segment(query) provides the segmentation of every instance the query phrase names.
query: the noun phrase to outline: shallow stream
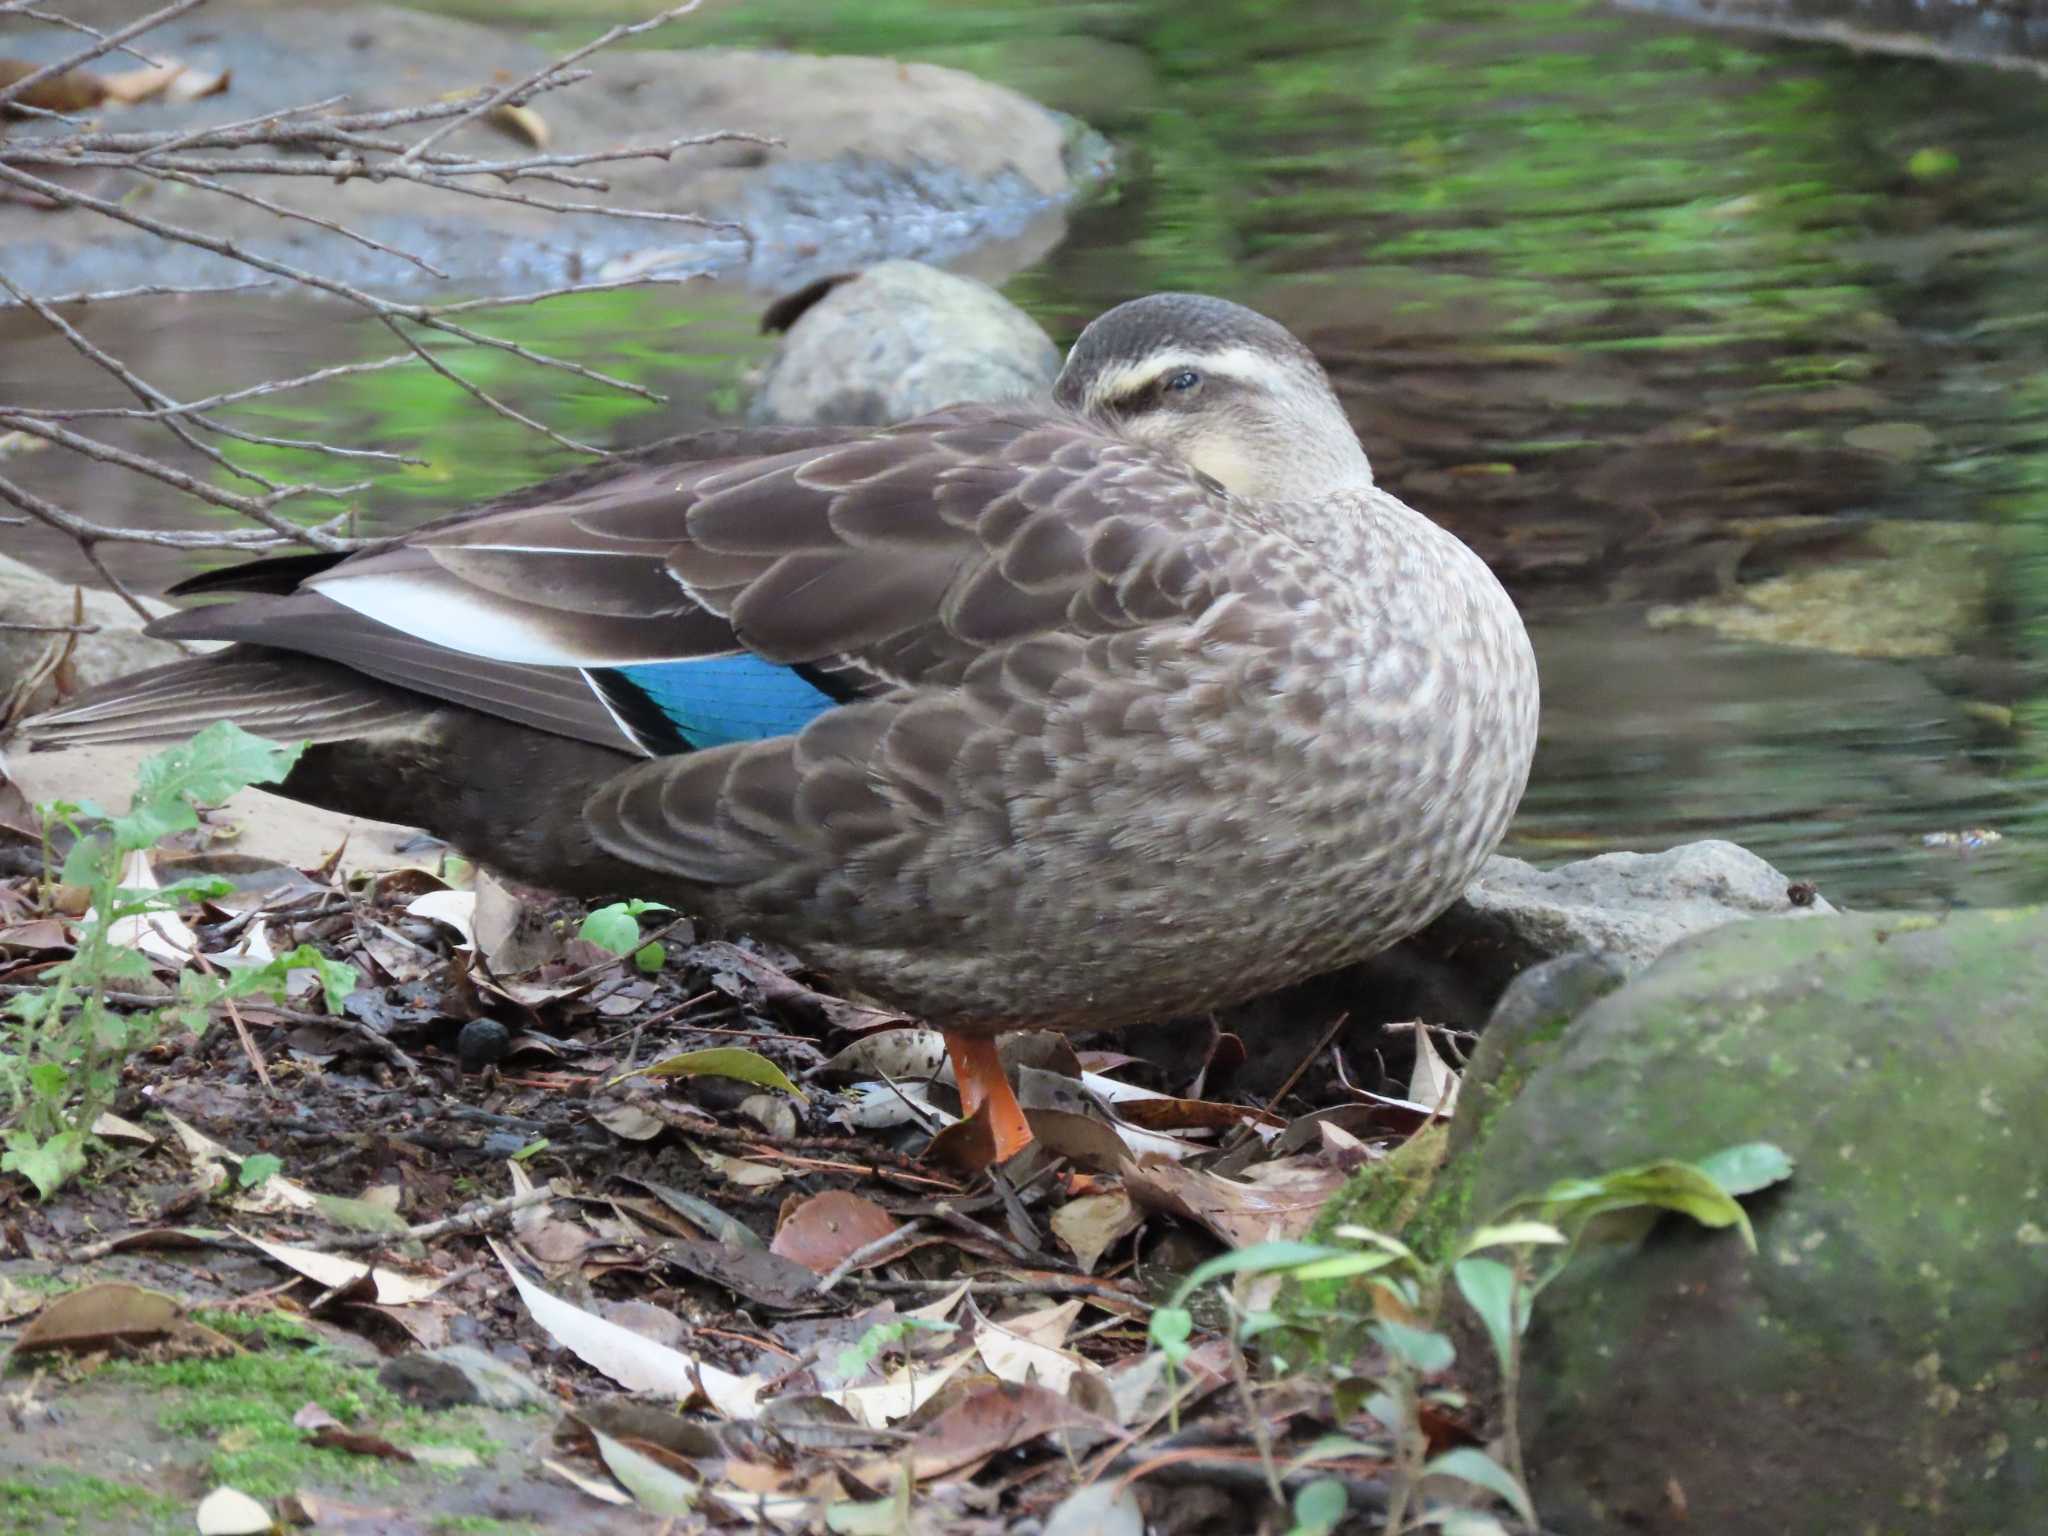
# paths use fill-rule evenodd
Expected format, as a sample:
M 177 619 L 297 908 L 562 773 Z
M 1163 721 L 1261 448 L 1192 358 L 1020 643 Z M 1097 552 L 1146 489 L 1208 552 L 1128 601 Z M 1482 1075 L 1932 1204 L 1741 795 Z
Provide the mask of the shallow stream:
M 920 57 L 970 67 L 1085 117 L 1117 141 L 1121 169 L 1052 255 L 1006 284 L 1063 342 L 1099 308 L 1147 289 L 1203 288 L 1267 308 L 1328 360 L 1384 482 L 1479 546 L 1525 603 L 1546 669 L 1544 745 L 1510 851 L 1545 860 L 1722 835 L 1747 843 L 1842 904 L 1935 907 L 2048 899 L 2048 89 L 2038 79 L 1686 28 L 1573 0 L 1269 0 L 1232 10 L 1127 0 L 1004 9 L 921 0 L 835 6 L 759 0 L 710 13 L 705 38 Z M 577 435 L 640 439 L 735 415 L 767 342 L 755 332 L 762 294 L 711 286 L 589 296 L 501 318 L 500 330 L 667 392 L 659 409 L 483 353 L 464 364 L 480 383 Z M 431 463 L 386 479 L 366 503 L 371 520 L 404 521 L 536 478 L 570 461 L 420 371 L 398 369 L 249 406 L 243 425 L 413 451 Z M 340 313 L 256 294 L 96 308 L 84 328 L 164 388 L 198 395 L 389 347 Z M 0 310 L 0 400 L 54 389 L 82 402 L 126 403 L 28 316 Z M 12 462 L 10 473 L 108 522 L 188 518 L 134 478 L 46 452 Z M 121 549 L 118 568 L 151 589 L 178 574 L 161 551 Z M 1981 827 L 2000 838 L 1971 852 L 1925 838 Z M 563 42 L 562 14 L 602 8 L 550 5 L 530 25 Z M 9 529 L 32 557 L 62 568 L 67 552 Z M 264 466 L 343 475 L 262 449 Z

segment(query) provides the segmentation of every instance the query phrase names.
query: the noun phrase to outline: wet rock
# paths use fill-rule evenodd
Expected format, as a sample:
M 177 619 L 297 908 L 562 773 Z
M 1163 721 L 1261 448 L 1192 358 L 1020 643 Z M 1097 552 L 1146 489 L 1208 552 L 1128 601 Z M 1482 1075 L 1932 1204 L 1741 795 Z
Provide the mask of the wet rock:
M 457 1344 L 430 1351 L 409 1352 L 391 1359 L 378 1371 L 380 1384 L 412 1405 L 434 1410 L 473 1405 L 506 1411 L 549 1402 L 548 1395 L 520 1371 L 477 1347 Z
M 83 588 L 82 611 L 76 606 L 78 588 L 54 580 L 33 568 L 0 555 L 0 613 L 10 624 L 60 626 L 76 623 L 94 627 L 94 632 L 78 634 L 66 665 L 70 677 L 80 689 L 186 655 L 174 644 L 142 635 L 138 614 L 114 592 Z M 50 631 L 0 628 L 0 700 L 33 675 L 40 675 L 54 644 L 61 647 L 63 635 Z M 27 698 L 24 715 L 57 702 L 52 680 L 44 676 Z M 168 605 L 143 601 L 153 614 L 166 611 Z
M 730 127 L 782 140 L 782 147 L 730 142 L 602 166 L 609 191 L 576 191 L 573 200 L 743 222 L 755 239 L 673 223 L 586 216 L 463 197 L 398 179 L 236 178 L 236 186 L 296 206 L 312 201 L 318 212 L 438 264 L 466 288 L 512 290 L 650 270 L 740 267 L 756 281 L 791 282 L 897 256 L 952 256 L 1003 241 L 1000 269 L 1011 272 L 1044 253 L 1064 232 L 1063 206 L 1100 156 L 1100 144 L 1072 121 L 1011 91 L 950 68 L 882 59 L 685 48 L 603 51 L 585 62 L 596 78 L 533 100 L 550 133 L 549 152 L 567 154 Z M 151 51 L 231 73 L 229 90 L 191 103 L 151 102 L 120 116 L 122 130 L 178 130 L 253 116 L 346 92 L 350 111 L 379 111 L 528 75 L 548 57 L 515 34 L 390 6 L 291 7 L 252 4 L 208 9 L 150 32 Z M 86 213 L 32 208 L 0 203 L 0 235 L 14 280 L 42 294 L 139 284 L 246 280 L 247 268 L 209 253 L 156 241 Z M 140 198 L 152 215 L 357 284 L 418 285 L 424 276 L 407 262 L 197 189 L 114 178 L 99 195 Z M 0 24 L 1 51 L 37 62 L 75 49 L 73 37 L 53 27 Z M 478 125 L 444 140 L 448 149 L 501 160 L 532 152 L 495 129 Z M 17 123 L 16 137 L 48 130 Z M 687 45 L 686 23 L 667 34 Z
M 1498 856 L 1488 861 L 1475 885 L 1436 925 L 1543 960 L 1580 950 L 1594 952 L 1631 971 L 1647 965 L 1681 939 L 1732 923 L 1758 917 L 1803 917 L 1832 914 L 1834 909 L 1821 897 L 1801 905 L 1790 896 L 1791 881 L 1765 860 L 1729 841 L 1703 840 L 1656 853 L 1616 852 L 1542 871 L 1521 860 Z
M 832 287 L 798 315 L 763 375 L 749 412 L 758 423 L 889 425 L 952 403 L 1031 397 L 1048 393 L 1060 367 L 1060 351 L 1035 321 L 988 286 L 917 262 L 894 260 Z
M 1639 1247 L 1592 1250 L 1544 1292 L 1529 1338 L 1522 1392 L 1526 1448 L 1546 1526 L 1567 1532 L 1661 1530 L 1823 1532 L 1908 1529 L 1922 1533 L 2033 1529 L 2048 1462 L 2048 1371 L 2035 1344 L 2048 1293 L 2048 1143 L 2036 1107 L 2048 1093 L 2048 1039 L 2038 1025 L 2048 985 L 2048 914 L 1981 912 L 1943 917 L 1854 915 L 1823 923 L 1753 923 L 1688 942 L 1556 1032 L 1528 1035 L 1539 1060 L 1511 1104 L 1493 1113 L 1472 1174 L 1471 1210 L 1483 1213 L 1551 1180 L 1769 1139 L 1795 1158 L 1793 1180 L 1750 1203 L 1761 1251 L 1750 1255 L 1736 1235 L 1666 1220 Z M 1526 1065 L 1512 1048 L 1474 1066 L 1479 1096 Z
M 1806 564 L 1688 604 L 1655 606 L 1646 616 L 1652 628 L 1695 625 L 1729 637 L 1861 657 L 1897 658 L 1949 656 L 1985 632 L 2001 538 L 1997 529 L 1984 524 L 1878 520 L 1858 525 L 1854 548 L 1826 550 L 1824 563 Z

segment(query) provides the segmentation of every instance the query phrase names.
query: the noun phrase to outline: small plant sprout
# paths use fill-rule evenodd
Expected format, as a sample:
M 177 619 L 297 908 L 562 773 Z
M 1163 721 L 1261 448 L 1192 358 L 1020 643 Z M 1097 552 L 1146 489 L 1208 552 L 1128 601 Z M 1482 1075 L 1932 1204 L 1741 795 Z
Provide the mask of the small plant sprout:
M 164 836 L 198 826 L 198 806 L 221 802 L 241 788 L 283 780 L 302 749 L 258 738 L 225 721 L 143 762 L 128 812 L 112 817 L 89 805 L 60 802 L 40 806 L 46 850 L 60 827 L 75 839 L 58 873 L 45 881 L 82 888 L 91 906 L 75 930 L 73 954 L 42 972 L 42 986 L 14 996 L 0 1010 L 0 1090 L 8 1104 L 0 1169 L 27 1177 L 45 1200 L 82 1171 L 93 1144 L 92 1127 L 113 1102 L 123 1062 L 169 1026 L 204 1031 L 215 1006 L 255 994 L 284 1001 L 293 970 L 314 973 L 332 1010 L 355 988 L 356 972 L 306 944 L 261 964 L 222 969 L 199 957 L 179 974 L 176 997 L 158 1011 L 116 1012 L 108 996 L 123 984 L 147 981 L 153 960 L 125 937 L 204 898 L 227 894 L 232 885 L 217 877 L 195 877 L 155 886 L 141 856 Z
M 660 971 L 666 957 L 665 947 L 659 942 L 643 943 L 639 917 L 650 912 L 669 912 L 672 908 L 660 903 L 633 899 L 614 903 L 592 910 L 580 925 L 577 936 L 615 955 L 631 954 L 635 965 L 643 972 L 651 973 Z
M 1152 1316 L 1149 1334 L 1171 1377 L 1190 1355 L 1195 1320 L 1188 1302 L 1201 1287 L 1229 1275 L 1280 1274 L 1293 1284 L 1294 1306 L 1250 1311 L 1231 1302 L 1237 1340 L 1293 1338 L 1326 1355 L 1333 1321 L 1350 1317 L 1376 1347 L 1379 1365 L 1369 1382 L 1335 1382 L 1340 1416 L 1360 1405 L 1386 1428 L 1390 1441 L 1376 1444 L 1330 1435 L 1288 1463 L 1288 1476 L 1334 1456 L 1365 1455 L 1388 1459 L 1389 1500 L 1381 1528 L 1390 1534 L 1431 1528 L 1456 1536 L 1501 1536 L 1503 1525 L 1490 1513 L 1454 1505 L 1419 1506 L 1418 1493 L 1428 1479 L 1452 1478 L 1499 1498 L 1528 1526 L 1537 1525 L 1519 1447 L 1517 1403 L 1523 1344 L 1535 1299 L 1586 1243 L 1636 1240 L 1665 1212 L 1676 1212 L 1710 1227 L 1734 1227 L 1753 1252 L 1754 1235 L 1737 1198 L 1789 1176 L 1791 1163 L 1777 1147 L 1754 1142 L 1693 1163 L 1664 1160 L 1592 1178 L 1564 1180 L 1512 1204 L 1497 1220 L 1468 1233 L 1436 1258 L 1426 1258 L 1398 1238 L 1361 1226 L 1338 1226 L 1327 1243 L 1280 1241 L 1255 1244 L 1198 1265 Z M 1500 1364 L 1503 1395 L 1500 1414 L 1502 1460 L 1470 1446 L 1430 1456 L 1425 1410 L 1463 1407 L 1462 1395 L 1437 1384 L 1458 1356 L 1443 1322 L 1452 1288 L 1475 1315 Z M 1348 1515 L 1344 1483 L 1321 1477 L 1296 1490 L 1288 1536 L 1327 1536 Z M 1363 1292 L 1364 1310 L 1350 1310 L 1344 1302 Z

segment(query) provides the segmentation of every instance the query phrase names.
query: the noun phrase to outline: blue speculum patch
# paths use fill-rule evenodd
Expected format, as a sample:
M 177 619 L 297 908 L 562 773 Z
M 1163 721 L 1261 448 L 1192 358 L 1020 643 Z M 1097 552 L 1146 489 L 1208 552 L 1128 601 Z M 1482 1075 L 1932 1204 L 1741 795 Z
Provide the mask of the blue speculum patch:
M 792 668 L 744 655 L 624 666 L 613 670 L 644 694 L 690 747 L 699 749 L 793 734 L 837 701 Z

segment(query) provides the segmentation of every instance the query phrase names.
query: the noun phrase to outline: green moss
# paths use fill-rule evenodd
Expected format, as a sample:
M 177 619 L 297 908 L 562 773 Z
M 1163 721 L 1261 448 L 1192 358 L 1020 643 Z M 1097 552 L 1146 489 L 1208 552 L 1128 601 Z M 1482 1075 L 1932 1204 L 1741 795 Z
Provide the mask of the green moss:
M 309 1404 L 316 1404 L 346 1427 L 376 1433 L 401 1446 L 433 1444 L 463 1447 L 488 1462 L 502 1447 L 461 1414 L 428 1414 L 408 1407 L 379 1384 L 370 1368 L 344 1360 L 319 1343 L 295 1320 L 274 1315 L 253 1318 L 217 1315 L 210 1320 L 257 1346 L 226 1359 L 124 1364 L 108 1367 L 109 1375 L 155 1397 L 157 1422 L 167 1433 L 209 1441 L 208 1475 L 260 1498 L 280 1496 L 300 1486 L 392 1486 L 420 1473 L 415 1467 L 309 1445 L 292 1419 Z M 427 1469 L 434 1477 L 454 1474 Z
M 188 1527 L 190 1514 L 183 1503 L 146 1489 L 97 1477 L 53 1469 L 0 1479 L 0 1536 L 68 1536 L 72 1533 L 172 1531 Z

